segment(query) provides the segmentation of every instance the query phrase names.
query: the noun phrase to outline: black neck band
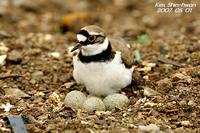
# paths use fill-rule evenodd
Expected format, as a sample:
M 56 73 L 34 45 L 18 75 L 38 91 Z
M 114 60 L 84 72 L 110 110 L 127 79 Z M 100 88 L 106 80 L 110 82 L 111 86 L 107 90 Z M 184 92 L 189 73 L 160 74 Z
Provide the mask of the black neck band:
M 80 51 L 78 56 L 81 62 L 85 63 L 96 62 L 102 62 L 110 60 L 112 57 L 112 52 L 113 54 L 112 49 L 110 42 L 109 43 L 109 44 L 107 48 L 108 49 L 106 49 L 102 52 L 98 54 L 94 55 L 88 56 L 83 55 L 81 51 Z

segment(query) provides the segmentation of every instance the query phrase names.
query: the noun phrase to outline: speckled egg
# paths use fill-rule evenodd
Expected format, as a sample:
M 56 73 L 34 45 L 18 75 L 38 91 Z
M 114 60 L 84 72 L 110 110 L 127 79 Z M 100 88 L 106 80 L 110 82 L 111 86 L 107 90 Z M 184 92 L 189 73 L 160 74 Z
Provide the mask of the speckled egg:
M 74 109 L 77 109 L 82 108 L 83 103 L 85 102 L 86 98 L 85 94 L 80 91 L 72 91 L 68 93 L 65 98 L 64 103 L 66 107 L 70 107 Z
M 83 104 L 83 109 L 84 109 L 89 112 L 97 110 L 95 111 L 105 111 L 105 106 L 103 102 L 100 98 L 96 97 L 91 97 L 87 98 L 87 99 Z
M 117 94 L 112 94 L 107 96 L 103 101 L 105 105 L 107 110 L 111 110 L 115 108 L 116 106 L 116 108 L 120 108 L 120 109 L 127 105 L 129 101 L 127 96 L 124 96 L 126 95 L 115 93 Z

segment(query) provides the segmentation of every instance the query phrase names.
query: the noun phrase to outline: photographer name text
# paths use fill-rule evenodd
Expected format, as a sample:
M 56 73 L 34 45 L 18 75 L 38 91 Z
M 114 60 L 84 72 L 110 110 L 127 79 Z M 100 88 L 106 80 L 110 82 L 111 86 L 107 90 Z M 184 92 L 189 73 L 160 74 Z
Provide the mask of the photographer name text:
M 197 4 L 191 3 L 190 4 L 184 3 L 170 3 L 164 4 L 166 3 L 161 3 L 157 2 L 156 4 L 155 2 L 155 8 L 157 8 L 157 13 L 174 13 L 172 12 L 177 13 L 183 13 L 183 12 L 187 13 L 191 13 L 193 10 L 193 8 L 197 7 Z

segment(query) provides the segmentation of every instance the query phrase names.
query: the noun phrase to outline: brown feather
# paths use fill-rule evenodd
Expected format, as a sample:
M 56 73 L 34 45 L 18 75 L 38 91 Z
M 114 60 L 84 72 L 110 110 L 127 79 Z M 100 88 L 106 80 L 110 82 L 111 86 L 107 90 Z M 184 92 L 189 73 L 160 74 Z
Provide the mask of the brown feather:
M 126 67 L 131 68 L 133 64 L 134 60 L 134 51 L 131 46 L 122 39 L 115 39 L 109 38 L 109 40 L 114 51 L 118 51 L 121 52 L 122 58 L 122 60 Z M 130 47 L 127 46 L 129 45 Z
M 98 33 L 103 36 L 105 36 L 105 34 L 103 33 L 105 33 L 103 29 L 95 25 L 87 25 L 89 26 L 85 26 L 85 27 L 81 29 L 84 30 L 85 30 L 89 32 L 94 32 Z

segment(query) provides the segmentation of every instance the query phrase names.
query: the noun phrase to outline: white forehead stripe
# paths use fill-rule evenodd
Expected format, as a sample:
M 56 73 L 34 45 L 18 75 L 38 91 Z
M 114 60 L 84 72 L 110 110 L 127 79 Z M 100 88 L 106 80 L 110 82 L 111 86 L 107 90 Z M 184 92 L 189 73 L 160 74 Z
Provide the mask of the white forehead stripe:
M 94 32 L 89 32 L 90 35 L 100 35 L 100 33 Z
M 77 34 L 77 39 L 80 43 L 82 41 L 83 42 L 87 40 L 87 37 L 84 36 L 80 34 Z

